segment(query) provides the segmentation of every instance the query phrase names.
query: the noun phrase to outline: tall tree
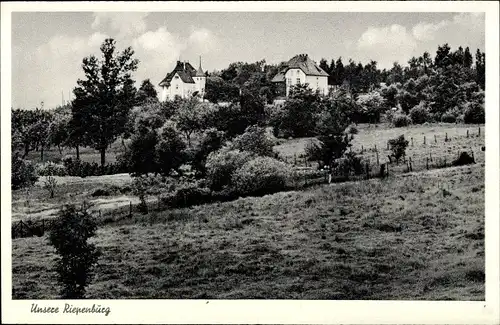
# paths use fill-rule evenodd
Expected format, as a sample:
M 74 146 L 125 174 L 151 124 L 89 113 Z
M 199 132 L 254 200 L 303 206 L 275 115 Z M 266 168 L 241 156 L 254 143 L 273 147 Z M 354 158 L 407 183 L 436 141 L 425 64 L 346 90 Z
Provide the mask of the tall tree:
M 465 68 L 471 68 L 473 59 L 472 54 L 471 55 L 469 47 L 466 47 L 464 54 L 464 57 L 463 64 Z
M 101 60 L 92 55 L 83 59 L 82 67 L 86 78 L 77 80 L 78 87 L 73 90 L 75 96 L 72 107 L 72 113 L 74 122 L 83 133 L 77 136 L 83 136 L 93 148 L 100 151 L 101 161 L 101 166 L 105 166 L 105 156 L 107 147 L 116 140 L 119 135 L 123 133 L 129 112 L 134 103 L 135 90 L 131 73 L 136 70 L 139 61 L 133 58 L 134 52 L 131 47 L 126 48 L 122 53 L 115 53 L 115 40 L 107 38 L 100 47 L 102 54 Z
M 481 52 L 478 48 L 476 54 L 475 71 L 476 69 L 476 82 L 480 85 L 483 90 L 485 89 L 485 53 Z
M 150 79 L 145 79 L 141 84 L 137 93 L 137 100 L 139 104 L 142 104 L 148 101 L 152 101 L 157 102 L 158 100 L 158 95 L 156 90 L 154 86 L 150 81 Z

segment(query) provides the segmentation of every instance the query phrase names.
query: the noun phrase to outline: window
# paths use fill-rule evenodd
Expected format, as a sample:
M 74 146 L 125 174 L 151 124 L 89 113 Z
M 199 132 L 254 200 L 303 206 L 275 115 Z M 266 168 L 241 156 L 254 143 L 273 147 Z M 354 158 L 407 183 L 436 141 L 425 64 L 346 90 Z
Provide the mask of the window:
M 179 76 L 176 75 L 174 78 L 177 79 L 179 79 Z
M 300 78 L 297 78 L 296 80 L 296 84 L 300 85 Z
M 291 85 L 291 81 L 292 83 L 291 78 L 287 78 L 287 84 L 290 85 Z
M 176 86 L 176 90 L 178 90 L 179 89 L 179 85 L 177 84 Z

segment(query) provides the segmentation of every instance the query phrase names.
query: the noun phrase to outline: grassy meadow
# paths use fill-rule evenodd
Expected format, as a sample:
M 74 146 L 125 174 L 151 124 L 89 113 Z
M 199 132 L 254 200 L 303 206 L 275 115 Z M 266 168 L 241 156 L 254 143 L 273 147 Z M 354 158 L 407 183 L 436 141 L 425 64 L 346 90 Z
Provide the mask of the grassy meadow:
M 88 297 L 98 299 L 151 298 L 174 299 L 359 299 L 438 300 L 483 300 L 485 292 L 484 281 L 484 164 L 473 165 L 397 175 L 390 178 L 319 186 L 303 191 L 282 192 L 262 197 L 249 197 L 230 202 L 210 204 L 134 216 L 101 227 L 94 241 L 102 252 L 94 281 L 88 288 Z M 58 295 L 56 274 L 52 271 L 55 255 L 45 236 L 14 239 L 12 245 L 13 299 L 56 299 Z
M 407 127 L 395 128 L 385 124 L 374 125 L 362 124 L 357 126 L 359 133 L 354 135 L 351 150 L 360 154 L 372 164 L 376 164 L 376 151 L 378 151 L 380 164 L 388 161 L 387 155 L 391 154 L 387 147 L 388 140 L 404 135 L 409 144 L 406 153 L 407 157 L 411 157 L 414 164 L 420 167 L 425 166 L 427 157 L 434 159 L 428 163 L 435 163 L 434 158 L 446 158 L 448 162 L 456 158 L 461 151 L 473 152 L 476 162 L 484 162 L 484 153 L 480 148 L 485 145 L 484 125 L 475 125 L 440 123 L 439 124 L 413 125 Z M 298 164 L 304 164 L 304 147 L 312 138 L 300 138 L 280 141 L 280 143 L 274 148 L 291 163 L 297 156 Z M 469 129 L 469 137 L 466 136 Z M 449 141 L 445 141 L 446 135 Z M 413 137 L 413 146 L 411 140 Z

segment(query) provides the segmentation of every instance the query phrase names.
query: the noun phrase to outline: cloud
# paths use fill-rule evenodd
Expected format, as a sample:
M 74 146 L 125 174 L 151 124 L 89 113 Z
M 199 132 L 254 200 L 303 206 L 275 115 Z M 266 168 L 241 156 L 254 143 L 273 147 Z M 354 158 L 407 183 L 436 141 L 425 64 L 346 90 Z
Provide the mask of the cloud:
M 395 24 L 382 27 L 370 27 L 365 31 L 361 35 L 357 42 L 357 51 L 358 57 L 362 60 L 374 59 L 379 62 L 379 67 L 391 67 L 393 62 L 397 61 L 402 64 L 406 63 L 410 57 L 420 55 L 425 51 L 434 52 L 438 46 L 447 43 L 453 48 L 457 48 L 459 46 L 475 48 L 484 47 L 484 13 L 459 13 L 448 20 L 444 20 L 436 22 L 420 22 L 408 29 L 401 25 Z
M 412 33 L 415 38 L 415 39 L 425 41 L 434 39 L 437 32 L 448 24 L 448 22 L 444 21 L 440 22 L 436 24 L 430 23 L 420 23 L 413 27 L 412 32 Z
M 137 81 L 149 78 L 153 81 L 159 81 L 168 73 L 169 73 L 178 59 L 183 60 L 195 59 L 200 55 L 208 54 L 217 50 L 218 46 L 218 38 L 209 30 L 205 28 L 191 28 L 190 32 L 187 36 L 183 36 L 170 32 L 165 25 L 153 31 L 147 31 L 132 40 L 132 45 L 140 61 L 137 73 Z
M 364 57 L 368 58 L 374 54 L 372 53 L 377 53 L 378 61 L 382 66 L 390 66 L 395 61 L 407 60 L 410 55 L 415 49 L 418 46 L 415 40 L 405 27 L 394 23 L 393 25 L 379 28 L 377 27 L 370 27 L 362 34 L 357 43 L 357 49 Z
M 123 38 L 133 36 L 143 33 L 147 28 L 146 20 L 144 19 L 150 14 L 147 12 L 97 12 L 93 14 L 94 16 L 94 20 L 91 26 L 94 29 L 98 29 L 103 27 L 108 26 L 114 31 L 118 31 L 117 38 Z
M 437 37 L 444 34 L 448 35 L 454 32 L 455 34 L 463 32 L 467 33 L 468 32 L 473 31 L 477 34 L 481 29 L 484 30 L 484 13 L 461 13 L 456 15 L 450 20 L 445 20 L 435 23 L 420 23 L 414 26 L 412 30 L 412 33 L 415 38 L 420 41 L 428 41 L 433 40 Z
M 201 28 L 199 29 L 192 27 L 190 35 L 188 39 L 188 46 L 192 51 L 200 54 L 200 55 L 204 54 L 209 53 L 218 49 L 218 41 L 216 36 L 209 30 L 205 28 Z

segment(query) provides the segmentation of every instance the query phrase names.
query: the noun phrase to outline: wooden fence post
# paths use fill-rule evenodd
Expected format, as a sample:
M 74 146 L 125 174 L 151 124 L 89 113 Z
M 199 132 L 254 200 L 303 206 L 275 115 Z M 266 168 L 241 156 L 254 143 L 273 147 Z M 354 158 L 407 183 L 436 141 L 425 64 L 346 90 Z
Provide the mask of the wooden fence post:
M 424 134 L 424 139 L 423 143 L 425 146 L 426 142 L 426 137 Z
M 413 137 L 411 137 L 411 146 L 413 147 L 414 146 Z
M 431 163 L 433 161 L 432 154 L 433 153 L 429 153 L 430 157 L 430 158 Z
M 469 130 L 467 128 L 467 132 L 466 137 L 469 138 Z
M 445 142 L 448 142 L 449 140 L 447 135 L 447 131 L 445 134 Z
M 294 153 L 294 166 L 298 165 L 297 164 L 297 160 L 296 153 Z
M 481 127 L 478 127 L 478 136 L 482 135 L 481 134 Z
M 389 147 L 389 140 L 387 143 L 387 150 L 391 149 Z M 425 139 L 424 142 L 425 144 Z
M 364 150 L 363 144 L 361 147 L 361 154 L 363 154 Z
M 379 156 L 378 151 L 376 151 L 376 155 L 377 165 L 380 165 L 379 160 Z
M 430 158 L 426 157 L 426 168 L 428 171 L 429 167 L 429 159 Z
M 129 205 L 129 216 L 132 216 L 132 203 L 130 200 Z
M 409 159 L 409 167 L 410 171 L 414 171 L 412 169 L 412 160 L 410 156 Z
M 437 139 L 436 135 L 434 135 L 435 143 L 437 143 Z

